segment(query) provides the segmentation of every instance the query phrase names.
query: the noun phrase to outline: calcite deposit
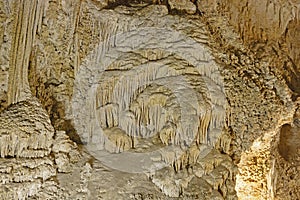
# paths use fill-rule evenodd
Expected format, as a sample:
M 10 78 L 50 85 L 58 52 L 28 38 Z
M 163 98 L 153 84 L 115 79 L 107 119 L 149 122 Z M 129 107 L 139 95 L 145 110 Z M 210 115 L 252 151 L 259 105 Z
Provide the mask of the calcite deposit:
M 221 199 L 299 199 L 300 137 L 299 25 L 300 2 L 294 0 L 253 1 L 219 0 L 179 0 L 151 1 L 127 0 L 0 0 L 0 199 Z

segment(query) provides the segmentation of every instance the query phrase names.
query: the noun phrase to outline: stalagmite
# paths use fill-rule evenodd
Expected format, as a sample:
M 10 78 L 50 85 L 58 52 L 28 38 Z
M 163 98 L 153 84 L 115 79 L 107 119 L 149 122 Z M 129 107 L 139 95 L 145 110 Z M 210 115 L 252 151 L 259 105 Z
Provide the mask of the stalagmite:
M 5 111 L 0 114 L 0 122 L 1 126 L 0 135 L 0 154 L 2 158 L 10 156 L 13 157 L 26 157 L 30 158 L 39 157 L 43 157 L 49 155 L 51 146 L 53 141 L 52 139 L 54 132 L 53 128 L 47 115 L 44 110 L 40 107 L 40 103 L 38 103 L 36 99 L 31 99 L 31 101 L 27 101 L 12 105 Z
M 39 102 L 34 97 L 28 101 L 22 101 L 16 104 L 10 106 L 0 114 L 0 141 L 1 169 L 0 176 L 2 181 L 1 184 L 1 190 L 2 198 L 6 199 L 10 198 L 15 199 L 26 199 L 27 197 L 35 195 L 46 181 L 56 174 L 56 169 L 50 155 L 53 140 L 54 130 L 46 113 Z

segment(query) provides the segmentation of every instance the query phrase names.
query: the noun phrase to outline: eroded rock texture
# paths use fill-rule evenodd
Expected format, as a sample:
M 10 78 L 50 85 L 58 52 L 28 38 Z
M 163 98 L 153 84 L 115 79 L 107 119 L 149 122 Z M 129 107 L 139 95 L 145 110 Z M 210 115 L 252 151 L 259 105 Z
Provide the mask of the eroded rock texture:
M 39 0 L 1 0 L 0 5 L 0 150 L 0 199 L 299 199 L 300 184 L 298 172 L 300 167 L 299 104 L 299 19 L 299 1 L 249 1 L 219 0 L 194 1 L 182 0 L 153 1 Z
M 10 106 L 4 111 L 1 114 L 0 122 L 1 126 L 1 174 L 1 199 L 21 199 L 33 195 L 41 188 L 44 181 L 55 175 L 56 171 L 53 165 L 53 161 L 49 158 L 53 139 L 54 130 L 46 113 L 36 99 L 32 99 L 27 101 L 22 101 L 16 104 Z

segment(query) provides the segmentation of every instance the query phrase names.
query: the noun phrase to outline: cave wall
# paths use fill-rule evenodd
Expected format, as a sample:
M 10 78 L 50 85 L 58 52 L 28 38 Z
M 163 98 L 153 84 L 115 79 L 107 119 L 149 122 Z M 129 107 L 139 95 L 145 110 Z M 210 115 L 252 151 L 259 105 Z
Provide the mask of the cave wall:
M 216 0 L 212 1 L 208 0 L 209 1 L 198 1 L 198 8 L 204 13 L 212 15 L 222 15 L 228 17 L 230 23 L 239 34 L 244 43 L 249 46 L 255 46 L 259 43 L 267 44 L 272 46 L 276 45 L 285 56 L 287 60 L 281 63 L 276 63 L 274 67 L 279 68 L 282 72 L 290 88 L 296 93 L 295 96 L 298 96 L 299 90 L 299 82 L 298 84 L 300 63 L 299 55 L 300 55 L 299 49 L 300 41 L 299 36 L 300 18 L 299 20 L 300 12 L 300 3 L 296 0 L 290 0 L 286 1 L 278 0 L 270 1 L 266 0 L 262 1 L 249 1 L 245 0 L 241 1 L 229 0 Z
M 2 192 L 4 198 L 45 198 L 53 196 L 57 198 L 120 198 L 127 199 L 166 198 L 172 197 L 189 198 L 204 197 L 218 199 L 254 198 L 261 199 L 284 198 L 288 193 L 291 198 L 296 198 L 299 185 L 296 174 L 297 169 L 283 152 L 285 140 L 280 138 L 282 125 L 296 123 L 295 108 L 298 104 L 294 103 L 299 94 L 299 18 L 299 3 L 295 1 L 233 1 L 227 0 L 138 2 L 140 1 L 74 1 L 68 0 L 46 1 L 2 1 L 0 3 L 0 45 L 1 54 L 0 91 L 1 133 L 1 179 L 8 183 Z M 143 28 L 144 26 L 171 27 L 205 46 L 205 51 L 183 44 L 186 49 L 191 48 L 202 56 L 202 61 L 208 66 L 212 65 L 214 70 L 205 67 L 200 73 L 206 83 L 214 82 L 226 96 L 227 103 L 208 97 L 203 97 L 207 103 L 202 110 L 209 113 L 209 104 L 226 108 L 226 115 L 219 115 L 219 112 L 212 113 L 213 118 L 200 116 L 199 129 L 204 129 L 197 142 L 185 153 L 179 157 L 167 153 L 163 158 L 169 166 L 153 174 L 141 175 L 130 175 L 109 169 L 104 166 L 87 152 L 76 124 L 81 124 L 83 131 L 86 127 L 83 122 L 89 122 L 88 118 L 76 122 L 72 118 L 71 106 L 74 101 L 74 88 L 77 89 L 77 101 L 82 100 L 78 92 L 85 91 L 88 80 L 94 75 L 89 67 L 99 60 L 104 42 L 118 31 Z M 205 94 L 201 80 L 191 78 L 194 73 L 192 64 L 158 49 L 129 52 L 116 60 L 99 84 L 97 98 L 80 107 L 79 112 L 100 116 L 107 129 L 106 133 L 116 145 L 107 145 L 107 150 L 115 153 L 130 150 L 135 142 L 121 131 L 114 131 L 112 125 L 117 121 L 111 108 L 106 106 L 112 94 L 109 87 L 113 85 L 115 73 L 121 75 L 122 70 L 133 69 L 132 65 L 139 65 L 156 62 L 168 67 L 173 61 L 176 74 L 186 74 L 190 83 L 199 94 Z M 170 94 L 168 90 L 154 86 L 144 91 L 147 97 L 137 96 L 136 111 L 147 112 L 139 103 L 148 97 L 159 104 L 171 104 L 171 100 L 157 97 L 156 93 Z M 206 134 L 207 130 L 213 128 L 206 122 L 216 122 L 225 120 L 224 129 L 212 146 L 208 140 L 215 134 Z M 175 141 L 175 134 L 171 123 L 157 139 L 163 141 L 154 145 L 166 145 Z M 42 175 L 19 177 L 19 172 L 25 173 L 29 166 L 35 171 L 44 170 L 48 175 Z M 35 111 L 37 106 L 43 117 L 36 116 L 26 117 L 15 113 L 24 112 L 26 116 Z M 154 120 L 142 113 L 137 123 Z M 40 127 L 39 120 L 50 127 L 50 133 L 46 132 Z M 40 129 L 47 137 L 29 137 Z M 141 78 L 141 83 L 157 70 L 150 70 Z M 13 134 L 29 138 L 19 144 Z M 127 84 L 132 88 L 134 84 L 128 81 L 120 85 L 120 94 Z M 88 74 L 91 76 L 76 80 L 80 70 L 86 68 L 87 72 L 81 71 L 82 77 Z M 130 125 L 130 114 L 123 123 L 125 128 Z M 147 38 L 156 37 L 146 32 L 140 32 Z M 282 188 L 283 184 L 290 184 L 291 190 Z M 34 158 L 24 156 L 27 150 Z M 19 162 L 30 160 L 24 167 Z M 125 48 L 131 48 L 131 44 L 124 42 Z M 47 149 L 40 140 L 46 140 Z M 16 118 L 16 123 L 11 122 L 11 118 Z M 207 93 L 215 90 L 209 87 Z M 294 149 L 294 157 L 299 156 Z M 11 165 L 17 170 L 9 170 Z M 34 131 L 25 127 L 33 127 Z M 213 72 L 218 69 L 220 74 Z M 6 135 L 11 130 L 11 136 Z M 22 185 L 28 189 L 22 190 Z

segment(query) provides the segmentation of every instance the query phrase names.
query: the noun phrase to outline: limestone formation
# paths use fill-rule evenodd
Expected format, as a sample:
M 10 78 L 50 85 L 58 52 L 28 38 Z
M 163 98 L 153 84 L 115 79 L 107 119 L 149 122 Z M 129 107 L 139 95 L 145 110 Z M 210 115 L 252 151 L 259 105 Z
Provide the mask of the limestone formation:
M 31 99 L 26 101 L 22 101 L 16 104 L 10 106 L 0 114 L 0 120 L 1 128 L 0 132 L 1 158 L 1 199 L 24 199 L 37 193 L 45 182 L 57 173 L 50 155 L 53 138 L 54 130 L 46 113 L 36 99 Z
M 0 199 L 225 199 L 299 199 L 300 140 L 299 73 L 299 2 L 294 0 L 283 1 L 189 0 L 144 1 L 136 0 L 121 1 L 103 0 L 0 0 Z
M 175 11 L 174 10 L 181 12 L 179 11 L 183 12 L 186 12 L 188 14 L 195 14 L 196 12 L 196 5 L 190 1 L 186 0 L 171 0 L 169 1 L 168 2 L 168 3 L 170 6 L 171 11 Z

